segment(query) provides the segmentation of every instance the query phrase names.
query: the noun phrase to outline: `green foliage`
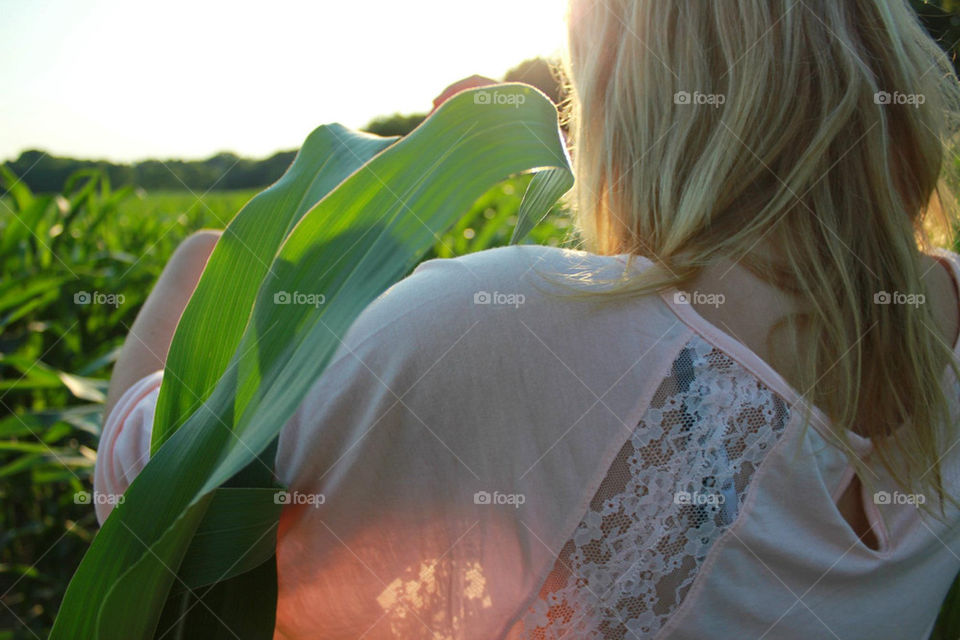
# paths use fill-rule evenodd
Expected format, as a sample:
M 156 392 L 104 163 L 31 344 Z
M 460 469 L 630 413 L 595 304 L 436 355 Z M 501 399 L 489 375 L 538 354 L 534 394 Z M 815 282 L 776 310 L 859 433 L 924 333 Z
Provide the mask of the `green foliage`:
M 376 135 L 389 137 L 390 136 L 401 136 L 406 135 L 422 123 L 426 116 L 424 113 L 407 115 L 399 114 L 395 114 L 376 118 L 366 125 L 363 130 Z
M 960 0 L 910 0 L 910 3 L 927 32 L 937 41 L 950 58 L 956 71 L 960 72 Z
M 33 192 L 55 193 L 64 189 L 70 176 L 81 170 L 97 170 L 106 176 L 113 185 L 130 185 L 152 190 L 191 190 L 201 193 L 213 189 L 230 190 L 262 188 L 277 180 L 285 171 L 293 159 L 296 151 L 281 151 L 261 160 L 240 157 L 232 153 L 222 152 L 204 160 L 189 161 L 177 160 L 146 160 L 130 164 L 85 160 L 55 156 L 39 150 L 27 150 L 5 165 Z
M 448 100 L 424 125 L 400 141 L 357 134 L 332 124 L 312 133 L 285 178 L 255 198 L 233 220 L 213 252 L 174 336 L 156 411 L 152 457 L 103 526 L 71 582 L 50 637 L 152 638 L 173 583 L 184 584 L 182 561 L 192 546 L 204 545 L 196 557 L 225 570 L 218 582 L 251 550 L 228 535 L 195 537 L 224 487 L 251 495 L 272 488 L 271 455 L 261 458 L 323 368 L 353 320 L 371 300 L 406 274 L 435 242 L 435 231 L 449 227 L 476 199 L 510 174 L 537 170 L 517 217 L 521 231 L 540 218 L 573 183 L 553 106 L 543 95 L 525 85 L 505 85 L 500 90 L 519 98 L 504 106 L 479 105 L 469 91 Z M 269 636 L 275 601 L 252 597 L 247 609 Z M 323 304 L 278 304 L 278 297 L 294 292 L 323 293 Z M 270 523 L 261 510 L 233 511 L 233 527 Z M 272 543 L 250 565 L 272 563 Z M 275 505 L 270 504 L 274 522 L 255 539 L 275 535 Z M 204 359 L 196 359 L 196 344 L 204 343 Z M 179 625 L 178 632 L 194 635 L 195 629 Z
M 67 176 L 65 191 L 55 195 L 36 195 L 6 169 L 0 169 L 0 184 L 10 192 L 0 200 L 0 418 L 0 590 L 4 607 L 0 608 L 0 636 L 33 638 L 48 631 L 68 580 L 98 528 L 91 507 L 82 500 L 91 489 L 91 475 L 100 428 L 100 414 L 110 368 L 129 325 L 173 250 L 188 233 L 203 226 L 223 226 L 252 193 L 227 193 L 201 199 L 187 192 L 146 194 L 126 188 L 115 190 L 103 174 L 86 170 Z
M 960 636 L 960 576 L 958 576 L 951 587 L 946 597 L 938 620 L 929 640 L 957 640 Z

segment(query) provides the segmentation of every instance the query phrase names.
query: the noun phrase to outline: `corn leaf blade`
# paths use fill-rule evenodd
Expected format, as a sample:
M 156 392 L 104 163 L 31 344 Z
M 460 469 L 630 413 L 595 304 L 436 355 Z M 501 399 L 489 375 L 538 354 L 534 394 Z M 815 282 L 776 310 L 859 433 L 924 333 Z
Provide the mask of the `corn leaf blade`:
M 203 368 L 187 386 L 165 375 L 163 386 L 182 387 L 158 408 L 155 427 L 164 434 L 154 439 L 155 453 L 100 531 L 69 587 L 51 637 L 151 637 L 175 577 L 216 490 L 257 459 L 270 445 L 328 361 L 353 319 L 380 293 L 405 275 L 445 230 L 492 186 L 513 174 L 544 168 L 569 173 L 554 107 L 545 96 L 525 85 L 506 85 L 500 90 L 517 94 L 509 106 L 484 104 L 467 91 L 453 98 L 412 134 L 382 150 L 296 219 L 297 201 L 283 197 L 279 223 L 265 231 L 263 221 L 233 228 L 237 242 L 216 251 L 237 251 L 242 241 L 256 244 L 255 256 L 209 262 L 195 294 L 197 309 L 219 306 L 225 329 L 200 312 L 182 320 L 170 352 L 184 369 Z M 545 195 L 559 190 L 561 182 L 541 180 L 525 215 L 536 221 L 553 204 Z M 283 304 L 300 295 L 313 297 L 317 304 Z M 258 273 L 263 277 L 252 285 L 230 283 Z M 188 392 L 213 388 L 201 403 Z M 226 299 L 223 289 L 241 295 L 241 303 Z M 228 553 L 239 559 L 248 550 L 230 547 Z M 335 137 L 345 130 L 333 126 L 324 130 Z M 266 256 L 273 262 L 252 267 Z M 236 343 L 228 360 L 221 358 Z

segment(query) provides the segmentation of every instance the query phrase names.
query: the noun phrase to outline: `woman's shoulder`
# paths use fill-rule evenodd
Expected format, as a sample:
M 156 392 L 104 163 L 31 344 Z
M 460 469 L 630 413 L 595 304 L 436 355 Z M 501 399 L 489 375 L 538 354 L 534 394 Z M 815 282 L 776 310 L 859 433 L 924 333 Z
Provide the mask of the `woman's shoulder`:
M 623 304 L 604 304 L 600 297 L 586 298 L 575 296 L 576 290 L 597 286 L 599 282 L 618 279 L 628 269 L 641 270 L 646 264 L 643 258 L 628 266 L 624 256 L 602 256 L 585 252 L 538 245 L 515 245 L 481 251 L 454 258 L 431 259 L 420 264 L 411 274 L 388 289 L 369 305 L 352 325 L 344 341 L 349 345 L 355 346 L 386 333 L 391 337 L 415 340 L 417 336 L 436 341 L 446 335 L 457 335 L 484 320 L 493 320 L 499 330 L 523 325 L 518 323 L 554 324 L 585 313 L 597 313 L 599 306 L 621 309 Z
M 657 374 L 667 369 L 690 333 L 659 296 L 612 297 L 575 295 L 580 275 L 614 279 L 627 267 L 626 260 L 538 246 L 512 246 L 454 258 L 427 261 L 368 305 L 349 328 L 338 350 L 281 437 L 277 468 L 282 460 L 286 482 L 313 475 L 327 463 L 317 452 L 336 457 L 352 442 L 361 441 L 398 469 L 394 455 L 435 445 L 431 431 L 455 452 L 493 451 L 492 458 L 520 457 L 515 464 L 529 466 L 543 451 L 528 450 L 534 440 L 545 447 L 561 438 L 577 416 L 614 434 L 635 420 L 646 386 L 658 384 Z M 364 432 L 373 425 L 380 425 L 369 437 Z M 564 437 L 565 447 L 575 441 Z
M 579 250 L 532 244 L 498 247 L 447 259 L 432 259 L 421 263 L 413 273 L 417 273 L 446 268 L 464 269 L 479 276 L 490 277 L 503 277 L 513 281 L 526 276 L 535 268 L 572 276 L 587 272 L 609 275 L 621 274 L 626 266 L 626 255 L 600 255 Z M 644 265 L 647 261 L 642 258 L 638 258 Z

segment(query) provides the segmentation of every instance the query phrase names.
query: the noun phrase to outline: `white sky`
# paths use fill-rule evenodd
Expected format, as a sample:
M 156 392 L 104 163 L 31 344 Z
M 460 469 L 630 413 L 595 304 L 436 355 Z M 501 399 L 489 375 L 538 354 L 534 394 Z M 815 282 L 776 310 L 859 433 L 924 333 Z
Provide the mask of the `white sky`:
M 356 129 L 377 115 L 428 111 L 433 97 L 451 82 L 475 73 L 496 77 L 526 58 L 557 53 L 563 47 L 566 0 L 273 0 L 269 2 L 222 2 L 215 0 L 0 0 L 0 160 L 13 158 L 26 148 L 40 148 L 58 155 L 117 160 L 160 158 L 202 158 L 224 149 L 255 157 L 298 146 L 316 125 L 335 121 Z

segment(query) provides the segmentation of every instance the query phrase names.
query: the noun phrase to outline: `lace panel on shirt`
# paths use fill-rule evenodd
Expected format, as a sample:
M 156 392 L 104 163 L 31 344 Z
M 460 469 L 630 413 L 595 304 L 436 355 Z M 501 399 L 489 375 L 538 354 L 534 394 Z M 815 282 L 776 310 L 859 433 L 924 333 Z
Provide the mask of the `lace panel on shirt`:
M 732 525 L 743 503 L 753 473 L 781 435 L 788 420 L 789 406 L 736 361 L 698 336 L 688 342 L 673 363 L 671 374 L 662 381 L 643 417 L 615 459 L 573 535 L 562 550 L 537 599 L 523 620 L 524 636 L 537 639 L 557 638 L 642 639 L 653 637 L 681 605 L 713 543 Z

